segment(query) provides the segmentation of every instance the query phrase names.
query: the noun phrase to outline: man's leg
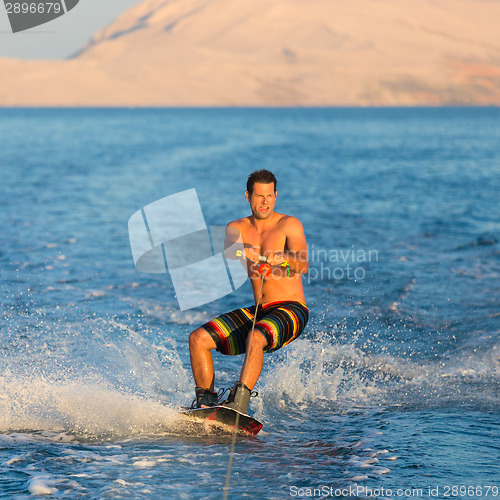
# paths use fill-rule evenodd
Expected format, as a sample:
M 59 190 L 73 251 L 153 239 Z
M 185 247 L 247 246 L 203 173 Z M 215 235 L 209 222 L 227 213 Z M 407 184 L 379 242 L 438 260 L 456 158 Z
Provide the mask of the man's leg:
M 262 370 L 263 365 L 264 349 L 268 344 L 267 340 L 262 333 L 256 330 L 252 335 L 247 338 L 245 359 L 239 380 L 232 388 L 228 398 L 224 403 L 224 405 L 234 409 L 243 413 L 247 413 L 252 390 L 255 385 Z
M 259 377 L 263 367 L 264 349 L 267 345 L 268 341 L 260 331 L 254 330 L 253 334 L 248 336 L 246 348 L 245 360 L 243 366 L 246 367 L 245 371 L 242 369 L 239 380 L 251 390 L 253 389 Z
M 205 329 L 198 328 L 190 334 L 189 341 L 189 347 L 192 371 L 196 386 L 201 388 L 208 389 L 213 392 L 214 388 L 214 368 L 212 356 L 210 351 L 216 348 L 215 342 Z

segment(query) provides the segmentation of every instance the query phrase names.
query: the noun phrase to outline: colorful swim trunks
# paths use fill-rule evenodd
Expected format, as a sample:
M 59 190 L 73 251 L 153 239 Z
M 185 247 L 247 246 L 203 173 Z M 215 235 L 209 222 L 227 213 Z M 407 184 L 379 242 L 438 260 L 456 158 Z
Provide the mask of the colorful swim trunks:
M 264 335 L 268 342 L 264 352 L 272 352 L 288 344 L 297 338 L 302 332 L 308 320 L 308 307 L 300 302 L 290 301 L 268 303 L 259 308 L 255 328 Z M 255 313 L 255 306 L 245 307 L 222 315 L 201 326 L 214 338 L 218 351 L 226 355 L 235 355 L 244 353 L 246 349 L 246 340 L 251 329 Z

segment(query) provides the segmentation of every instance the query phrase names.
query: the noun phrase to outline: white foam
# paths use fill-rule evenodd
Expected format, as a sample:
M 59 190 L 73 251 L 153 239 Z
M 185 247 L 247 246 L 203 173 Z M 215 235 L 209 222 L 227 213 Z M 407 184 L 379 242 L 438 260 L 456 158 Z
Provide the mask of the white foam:
M 51 479 L 49 475 L 40 474 L 32 477 L 28 482 L 28 491 L 33 495 L 38 496 L 42 496 L 51 495 L 55 494 L 58 490 L 49 483 L 54 483 L 54 479 Z
M 130 435 L 174 428 L 180 419 L 179 414 L 175 409 L 142 397 L 120 392 L 113 388 L 77 381 L 65 381 L 27 378 L 21 379 L 0 377 L 0 382 L 4 392 L 4 397 L 0 402 L 0 432 L 31 429 L 49 430 L 57 434 L 39 435 L 48 439 L 60 441 L 66 430 L 77 436 Z
M 380 475 L 385 474 L 389 472 L 390 472 L 390 470 L 389 468 L 381 467 L 375 467 L 372 469 L 373 473 Z
M 144 483 L 140 482 L 132 483 L 134 482 L 128 482 L 122 479 L 118 479 L 113 482 L 116 483 L 122 486 L 144 486 Z
M 134 461 L 133 464 L 135 467 L 142 468 L 147 468 L 155 466 L 157 463 L 157 461 L 156 460 L 146 459 L 139 459 L 141 460 Z
M 14 464 L 14 463 L 22 461 L 27 458 L 27 455 L 18 455 L 20 456 L 15 456 L 4 462 L 4 465 L 8 465 L 9 466 Z
M 359 476 L 355 476 L 349 479 L 352 481 L 355 482 L 362 481 L 368 479 L 368 476 L 366 475 L 357 475 Z

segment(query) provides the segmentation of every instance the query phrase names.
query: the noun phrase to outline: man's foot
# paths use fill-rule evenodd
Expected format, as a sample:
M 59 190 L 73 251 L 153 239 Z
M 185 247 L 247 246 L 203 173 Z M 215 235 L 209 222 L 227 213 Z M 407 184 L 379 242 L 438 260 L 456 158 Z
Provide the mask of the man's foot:
M 227 400 L 222 403 L 222 405 L 236 410 L 247 415 L 249 403 L 250 397 L 254 397 L 259 394 L 257 392 L 253 392 L 245 385 L 241 382 L 237 381 L 235 384 L 232 389 L 231 389 Z
M 196 397 L 191 406 L 191 408 L 200 408 L 214 406 L 218 405 L 219 397 L 217 393 L 213 392 L 208 389 L 206 389 L 199 387 L 195 387 Z

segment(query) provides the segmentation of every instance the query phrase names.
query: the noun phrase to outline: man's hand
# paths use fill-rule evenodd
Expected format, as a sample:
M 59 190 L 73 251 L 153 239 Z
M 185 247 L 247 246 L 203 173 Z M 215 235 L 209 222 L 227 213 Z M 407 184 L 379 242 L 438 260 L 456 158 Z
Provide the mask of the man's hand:
M 243 253 L 246 258 L 254 262 L 259 262 L 260 253 L 252 246 L 250 246 L 245 248 L 244 249 Z
M 269 265 L 274 266 L 278 266 L 285 262 L 287 260 L 286 259 L 283 252 L 266 252 L 267 262 Z

